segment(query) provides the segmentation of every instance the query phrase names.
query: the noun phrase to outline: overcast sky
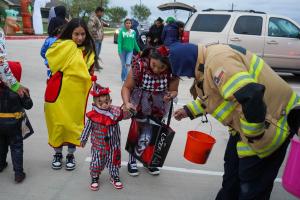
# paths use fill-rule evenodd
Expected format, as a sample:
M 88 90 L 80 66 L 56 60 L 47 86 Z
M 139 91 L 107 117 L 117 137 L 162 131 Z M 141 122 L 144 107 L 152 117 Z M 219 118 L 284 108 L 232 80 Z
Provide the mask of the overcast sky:
M 300 0 L 177 0 L 177 2 L 185 3 L 195 7 L 197 10 L 201 10 L 209 8 L 220 9 L 231 9 L 231 4 L 234 3 L 234 9 L 243 10 L 250 10 L 250 9 L 274 14 L 287 16 L 298 22 L 300 24 Z M 161 11 L 157 9 L 157 6 L 165 3 L 172 2 L 172 0 L 141 0 L 142 4 L 143 4 L 150 8 L 152 14 L 149 19 L 151 22 L 159 16 L 165 18 L 169 16 L 174 15 L 174 11 Z M 109 6 L 121 6 L 125 8 L 128 12 L 129 17 L 131 17 L 130 7 L 136 4 L 140 4 L 140 0 L 110 0 Z M 184 11 L 177 11 L 177 18 L 185 22 L 188 16 L 188 12 Z

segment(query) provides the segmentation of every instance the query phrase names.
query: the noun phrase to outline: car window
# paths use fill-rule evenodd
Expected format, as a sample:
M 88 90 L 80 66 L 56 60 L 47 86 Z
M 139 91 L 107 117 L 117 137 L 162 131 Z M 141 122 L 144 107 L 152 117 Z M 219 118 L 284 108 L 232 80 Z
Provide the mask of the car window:
M 215 15 L 203 14 L 199 14 L 196 18 L 191 28 L 191 31 L 195 31 L 212 32 L 222 32 L 222 31 L 226 25 L 230 18 L 230 15 Z
M 255 35 L 261 35 L 262 31 L 263 18 L 259 16 L 240 16 L 237 20 L 235 25 L 234 27 L 234 31 L 236 34 Z
M 285 19 L 272 17 L 269 19 L 268 32 L 268 36 L 275 37 L 280 37 L 297 38 L 299 35 L 300 31 L 298 27 L 296 26 L 291 22 Z

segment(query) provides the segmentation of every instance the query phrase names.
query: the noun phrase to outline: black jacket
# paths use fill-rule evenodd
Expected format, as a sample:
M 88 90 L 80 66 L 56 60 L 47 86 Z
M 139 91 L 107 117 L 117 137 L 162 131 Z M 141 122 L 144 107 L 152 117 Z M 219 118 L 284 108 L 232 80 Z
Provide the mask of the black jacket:
M 25 108 L 27 110 L 32 108 L 33 104 L 31 98 L 25 95 L 21 98 L 18 94 L 9 89 L 8 87 L 4 86 L 0 86 L 0 113 L 8 113 L 23 112 Z

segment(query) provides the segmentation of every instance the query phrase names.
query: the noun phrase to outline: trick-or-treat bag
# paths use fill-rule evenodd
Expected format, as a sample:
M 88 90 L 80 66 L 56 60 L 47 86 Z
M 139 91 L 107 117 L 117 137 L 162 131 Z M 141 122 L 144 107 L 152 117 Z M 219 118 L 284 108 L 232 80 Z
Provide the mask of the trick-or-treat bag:
M 138 160 L 143 163 L 147 167 L 162 167 L 166 158 L 173 139 L 175 132 L 169 127 L 172 113 L 173 102 L 171 102 L 170 110 L 166 124 L 161 121 L 151 117 L 143 118 L 144 119 L 138 118 L 132 118 L 126 145 L 125 149 Z M 144 130 L 146 126 L 147 130 Z

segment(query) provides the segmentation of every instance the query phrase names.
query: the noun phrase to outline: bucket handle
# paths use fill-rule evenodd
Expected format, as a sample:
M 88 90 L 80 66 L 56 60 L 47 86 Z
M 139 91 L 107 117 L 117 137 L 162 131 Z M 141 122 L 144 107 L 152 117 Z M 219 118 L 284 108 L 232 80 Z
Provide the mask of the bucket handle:
M 203 115 L 200 123 L 196 124 L 195 128 L 193 129 L 195 130 L 199 129 L 197 128 L 201 126 L 201 124 L 208 123 L 210 127 L 209 135 L 212 135 L 212 125 L 210 120 L 208 120 L 206 115 Z

